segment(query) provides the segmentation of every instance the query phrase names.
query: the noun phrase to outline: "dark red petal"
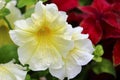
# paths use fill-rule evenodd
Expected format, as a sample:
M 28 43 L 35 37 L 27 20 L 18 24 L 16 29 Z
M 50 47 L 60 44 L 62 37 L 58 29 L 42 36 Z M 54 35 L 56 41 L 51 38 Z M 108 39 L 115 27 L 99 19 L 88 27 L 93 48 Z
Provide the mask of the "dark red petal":
M 94 0 L 92 4 L 92 7 L 96 8 L 98 11 L 102 12 L 109 11 L 111 7 L 109 3 L 108 4 L 106 0 Z
M 98 21 L 91 17 L 89 17 L 85 19 L 81 22 L 80 26 L 84 27 L 83 28 L 83 33 L 88 33 L 89 34 L 89 38 L 92 40 L 93 44 L 97 44 L 101 39 L 102 35 L 102 32 L 101 27 L 99 21 Z
M 113 54 L 113 61 L 115 65 L 119 65 L 120 63 L 120 40 L 118 40 L 115 45 L 114 47 Z
M 119 15 L 120 15 L 120 2 L 118 3 L 116 3 L 112 4 L 112 10 Z
M 83 12 L 88 14 L 92 14 L 93 15 L 97 13 L 97 10 L 94 8 L 90 6 L 79 6 L 78 9 L 79 9 Z
M 57 5 L 59 9 L 59 10 L 63 11 L 67 11 L 72 9 L 78 6 L 78 0 L 68 0 L 70 1 L 66 0 L 50 0 Z
M 79 25 L 82 20 L 84 15 L 74 12 L 72 12 L 68 14 L 68 20 L 67 18 L 68 23 L 73 25 L 74 27 L 79 26 Z
M 120 29 L 115 27 L 113 27 L 105 22 L 101 22 L 101 23 L 103 30 L 103 39 L 116 38 L 116 39 L 120 38 Z M 118 27 L 120 27 L 119 25 Z
M 108 59 L 112 61 L 113 61 L 113 49 L 116 42 L 116 39 L 114 39 L 110 38 L 110 39 L 101 40 L 101 42 L 99 43 L 101 43 L 103 47 L 104 53 L 103 57 Z
M 120 3 L 114 3 L 112 6 L 113 9 L 117 11 L 117 10 L 120 11 Z
M 117 15 L 111 12 L 108 12 L 104 13 L 104 14 L 102 19 L 107 23 L 112 26 L 116 28 L 119 28 L 120 29 L 119 25 L 118 27 Z
M 112 3 L 119 3 L 120 1 L 120 0 L 107 0 L 107 2 Z

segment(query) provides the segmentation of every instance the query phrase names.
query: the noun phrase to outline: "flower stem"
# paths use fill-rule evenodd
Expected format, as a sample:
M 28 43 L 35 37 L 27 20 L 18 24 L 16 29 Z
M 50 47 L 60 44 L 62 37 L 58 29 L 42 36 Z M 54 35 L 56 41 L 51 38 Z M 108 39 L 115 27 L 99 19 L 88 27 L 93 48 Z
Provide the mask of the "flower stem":
M 5 20 L 7 24 L 9 29 L 12 30 L 12 28 L 9 22 L 6 17 L 2 18 Z

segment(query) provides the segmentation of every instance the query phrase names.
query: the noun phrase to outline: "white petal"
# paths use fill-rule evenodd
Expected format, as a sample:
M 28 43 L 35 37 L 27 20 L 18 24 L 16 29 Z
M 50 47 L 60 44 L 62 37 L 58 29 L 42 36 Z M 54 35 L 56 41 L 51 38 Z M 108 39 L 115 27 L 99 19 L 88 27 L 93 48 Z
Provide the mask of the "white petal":
M 74 45 L 74 42 L 70 40 L 66 40 L 62 38 L 56 37 L 55 37 L 52 42 L 53 44 L 62 56 L 66 57 L 66 56 L 69 51 L 69 50 L 73 49 Z
M 67 75 L 68 79 L 71 79 L 77 76 L 81 71 L 82 67 L 76 64 L 69 62 L 67 65 L 66 70 L 67 68 L 66 72 L 67 70 Z
M 72 38 L 73 30 L 72 25 L 68 24 L 67 27 L 67 31 L 65 32 L 64 39 L 71 40 Z
M 13 24 L 15 24 L 15 29 L 22 29 L 23 30 L 28 28 L 29 26 L 26 22 L 25 20 L 20 20 L 18 21 L 17 21 Z
M 90 62 L 92 60 L 93 56 L 94 55 L 92 55 L 86 51 L 81 51 L 76 49 L 76 50 L 71 53 L 72 55 L 70 56 L 74 58 L 73 59 L 77 62 L 78 65 L 85 65 L 89 63 L 87 62 Z
M 45 14 L 45 7 L 41 1 L 40 1 L 36 3 L 38 4 L 35 5 L 35 12 L 31 15 L 33 16 L 31 16 L 33 20 L 40 20 L 38 19 L 44 20 L 42 19 L 46 17 L 44 16 Z
M 8 2 L 6 6 L 6 9 L 7 7 L 10 11 L 10 14 L 6 16 L 6 17 L 10 23 L 12 27 L 13 28 L 14 28 L 14 24 L 13 23 L 17 20 L 19 20 L 23 18 L 23 17 L 20 11 L 16 6 L 15 8 L 16 2 L 17 1 L 13 1 L 13 0 L 9 2 Z
M 30 18 L 29 18 L 25 20 L 19 20 L 14 23 L 15 25 L 15 29 L 20 29 L 26 31 L 24 30 L 29 31 L 31 30 L 32 32 L 33 28 L 32 29 L 33 25 L 33 24 Z M 30 22 L 31 22 L 31 23 L 30 24 Z
M 52 76 L 59 78 L 61 80 L 63 80 L 66 76 L 67 78 L 66 74 L 65 67 L 64 65 L 63 67 L 59 69 L 55 69 L 49 68 L 49 72 L 50 72 Z
M 22 64 L 29 64 L 31 70 L 37 71 L 38 70 L 44 70 L 48 68 L 50 66 L 52 66 L 54 68 L 58 68 L 62 66 L 63 65 L 60 54 L 58 52 L 55 47 L 54 47 L 51 45 L 48 46 L 46 45 L 43 46 L 42 44 L 40 45 L 35 44 L 34 41 L 29 43 L 28 43 L 21 47 L 19 47 L 18 51 L 19 59 Z M 60 61 L 59 62 L 59 63 L 56 62 Z M 54 65 L 55 64 L 57 65 Z
M 81 34 L 81 33 L 83 29 L 84 28 L 77 26 L 79 27 L 73 28 L 73 34 L 72 39 L 75 40 L 83 39 L 87 39 L 89 35 L 87 34 Z
M 39 16 L 42 12 L 43 14 L 43 9 L 45 9 L 45 7 L 42 2 L 43 1 L 41 1 L 37 2 L 37 4 L 35 6 L 35 12 L 38 13 Z
M 26 43 L 27 42 L 33 41 L 34 39 L 34 37 L 32 37 L 32 33 L 21 30 L 10 30 L 9 35 L 10 33 L 10 36 L 14 43 L 20 46 Z
M 49 70 L 51 74 L 52 75 L 60 79 L 61 80 L 62 80 L 66 77 L 69 79 L 71 79 L 78 75 L 81 71 L 81 66 L 80 66 L 69 61 L 70 62 L 66 62 L 66 63 L 62 68 L 58 69 L 54 69 L 50 68 Z
M 61 17 L 61 19 L 64 19 L 62 20 L 67 21 L 68 15 L 65 13 L 67 12 L 59 11 L 59 13 Z
M 0 79 L 3 80 L 25 80 L 25 77 L 27 73 L 27 71 L 23 71 L 26 69 L 21 66 L 17 64 L 12 63 L 14 62 L 8 62 L 10 63 L 2 64 L 1 63 L 0 68 L 3 68 L 5 70 L 1 70 L 3 71 L 1 75 L 1 71 L 0 72 Z
M 89 39 L 82 39 L 84 40 L 79 40 L 75 41 L 75 47 L 81 50 L 81 51 L 85 51 L 91 54 L 93 53 L 94 49 L 92 43 Z
M 77 33 L 81 33 L 83 30 L 83 28 L 79 26 L 77 27 L 76 27 L 72 30 Z
M 46 18 L 49 23 L 52 22 L 58 18 L 59 14 L 57 6 L 55 4 L 51 3 L 52 4 L 47 4 L 46 7 L 46 11 L 45 15 L 46 13 Z
M 67 32 L 66 29 L 67 31 L 67 27 L 68 25 L 66 21 L 67 17 L 66 13 L 60 12 L 58 17 L 53 21 L 49 24 L 50 28 L 55 34 L 59 34 L 60 35 L 64 33 L 65 32 Z

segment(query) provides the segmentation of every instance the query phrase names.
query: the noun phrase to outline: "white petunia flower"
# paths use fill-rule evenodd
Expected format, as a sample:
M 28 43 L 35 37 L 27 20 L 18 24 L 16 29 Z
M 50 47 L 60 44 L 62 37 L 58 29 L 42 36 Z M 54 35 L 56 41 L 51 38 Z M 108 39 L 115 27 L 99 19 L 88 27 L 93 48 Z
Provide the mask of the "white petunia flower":
M 0 0 L 0 9 L 2 9 L 5 5 L 6 1 L 5 3 L 5 0 Z
M 58 69 L 54 69 L 50 68 L 49 70 L 52 75 L 60 79 L 61 80 L 62 80 L 66 77 L 69 79 L 73 78 L 78 74 L 81 72 L 81 68 L 84 64 L 85 65 L 92 60 L 93 56 L 92 54 L 94 50 L 94 49 L 91 42 L 88 38 L 88 35 L 86 34 L 81 34 L 82 30 L 82 28 L 80 27 L 76 27 L 75 29 L 74 27 L 72 39 L 73 40 L 75 44 L 73 49 L 68 53 L 66 58 L 63 57 L 64 65 L 63 67 Z
M 70 27 L 69 26 L 66 21 L 67 17 L 66 13 L 64 12 L 60 12 L 55 4 L 48 4 L 45 6 L 40 0 L 35 6 L 35 10 L 31 17 L 25 20 L 19 20 L 15 22 L 15 30 L 11 30 L 10 33 L 11 38 L 14 42 L 16 44 L 19 46 L 18 50 L 18 54 L 20 62 L 23 64 L 29 64 L 29 67 L 30 69 L 35 71 L 40 70 L 44 70 L 50 67 L 54 69 L 57 69 L 62 67 L 63 63 L 62 59 L 61 55 L 62 56 L 66 57 L 67 52 L 73 48 L 73 42 L 71 39 L 72 36 Z
M 12 60 L 11 62 L 9 62 L 5 64 L 0 64 L 0 80 L 25 80 L 25 78 L 27 73 L 28 72 L 24 70 L 26 69 L 21 66 L 17 64 L 14 64 Z

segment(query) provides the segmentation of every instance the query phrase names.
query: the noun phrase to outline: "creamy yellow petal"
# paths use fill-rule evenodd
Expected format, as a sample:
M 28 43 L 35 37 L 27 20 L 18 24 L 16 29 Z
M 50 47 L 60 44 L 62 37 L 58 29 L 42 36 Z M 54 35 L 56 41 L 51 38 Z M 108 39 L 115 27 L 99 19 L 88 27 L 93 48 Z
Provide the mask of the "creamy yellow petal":
M 47 44 L 43 46 L 42 44 L 38 45 L 37 45 L 34 43 L 26 43 L 28 44 L 23 45 L 25 46 L 19 47 L 18 51 L 19 59 L 20 60 L 22 64 L 29 64 L 30 68 L 31 69 L 35 71 L 38 70 L 44 70 L 48 68 L 50 66 L 54 67 L 58 68 L 56 67 L 61 67 L 62 65 L 61 57 L 59 53 L 56 49 L 55 47 L 50 44 L 49 47 Z M 57 63 L 57 66 L 54 66 L 54 63 Z M 60 61 L 59 62 L 59 63 L 56 62 Z
M 42 5 L 44 4 L 40 1 L 36 3 L 35 8 L 35 14 L 39 17 L 35 17 L 39 19 L 40 18 L 44 16 L 45 14 L 44 15 L 45 11 L 44 13 L 45 9 L 45 5 Z
M 9 33 L 11 38 L 13 41 L 13 42 L 19 46 L 20 46 L 26 43 L 27 42 L 34 41 L 35 39 L 35 38 L 31 36 L 34 35 L 30 32 L 28 32 L 21 30 L 11 30 Z
M 32 32 L 34 31 L 34 27 L 33 29 L 34 26 L 32 21 L 31 18 L 29 18 L 25 20 L 20 20 L 15 22 L 14 25 L 15 23 L 15 29 L 19 29 L 18 30 L 20 29 L 25 31 Z
M 62 56 L 66 57 L 66 56 L 70 49 L 71 50 L 73 48 L 74 44 L 74 42 L 70 40 L 66 40 L 62 38 L 56 37 L 52 40 L 52 43 L 56 48 Z M 56 44 L 56 42 L 57 42 L 57 43 Z
M 0 80 L 25 80 L 25 77 L 27 73 L 28 72 L 24 70 L 26 69 L 21 66 L 17 64 L 14 64 L 13 61 L 5 64 L 0 64 Z

